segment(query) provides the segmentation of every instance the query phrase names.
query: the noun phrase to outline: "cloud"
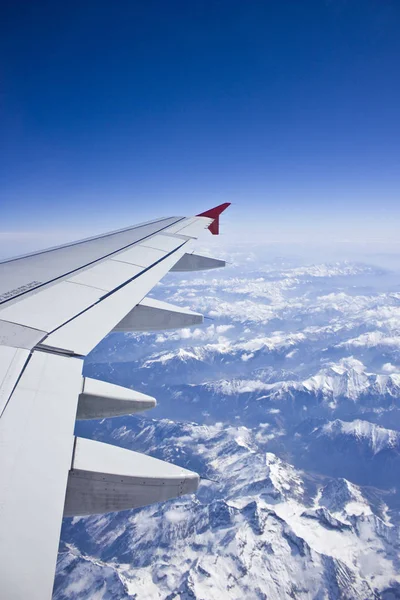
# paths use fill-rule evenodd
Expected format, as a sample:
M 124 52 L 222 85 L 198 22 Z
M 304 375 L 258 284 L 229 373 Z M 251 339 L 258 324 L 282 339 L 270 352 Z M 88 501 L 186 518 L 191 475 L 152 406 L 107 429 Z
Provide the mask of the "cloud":
M 361 335 L 355 338 L 344 341 L 346 342 L 339 343 L 337 347 L 369 348 L 373 348 L 379 346 L 385 346 L 391 348 L 400 348 L 400 336 L 393 337 L 387 335 L 382 331 L 373 331 Z
M 228 339 L 222 335 L 233 329 L 233 325 L 215 325 L 213 324 L 205 328 L 193 328 L 195 329 L 186 328 L 157 335 L 155 342 L 160 344 L 162 343 L 181 340 L 202 341 L 215 341 L 222 343 Z

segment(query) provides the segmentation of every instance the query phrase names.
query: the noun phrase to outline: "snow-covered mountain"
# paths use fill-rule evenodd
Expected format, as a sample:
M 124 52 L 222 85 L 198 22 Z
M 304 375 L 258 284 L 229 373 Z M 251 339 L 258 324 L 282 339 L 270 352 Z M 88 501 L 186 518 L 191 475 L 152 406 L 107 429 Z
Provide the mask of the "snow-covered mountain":
M 381 452 L 393 450 L 397 452 L 400 448 L 400 433 L 395 431 L 389 430 L 378 426 L 369 422 L 357 419 L 351 422 L 345 422 L 338 420 L 328 423 L 321 428 L 320 435 L 332 439 L 336 439 L 342 436 L 354 440 L 358 443 L 364 444 L 372 456 L 376 456 Z
M 269 383 L 259 380 L 227 380 L 209 384 L 212 388 L 226 394 L 246 393 L 252 389 L 265 392 L 272 400 L 283 400 L 289 395 L 294 396 L 300 393 L 313 395 L 321 401 L 329 403 L 332 409 L 342 399 L 350 400 L 354 402 L 361 402 L 372 395 L 376 397 L 390 397 L 395 404 L 400 398 L 400 373 L 384 374 L 368 373 L 364 365 L 359 360 L 349 357 L 341 360 L 337 363 L 331 363 L 313 375 L 301 381 L 288 380 Z M 382 398 L 377 399 L 377 404 L 380 408 L 383 403 Z
M 236 252 L 231 265 L 221 275 L 187 276 L 170 275 L 156 290 L 157 297 L 201 311 L 213 319 L 200 328 L 134 336 L 113 334 L 97 347 L 85 364 L 86 374 L 148 392 L 158 398 L 158 407 L 148 415 L 78 423 L 77 433 L 153 455 L 200 472 L 202 480 L 198 495 L 134 511 L 64 520 L 54 595 L 55 600 L 116 599 L 180 600 L 313 598 L 318 599 L 386 599 L 400 597 L 400 496 L 398 483 L 400 468 L 400 296 L 394 274 L 369 264 L 347 262 L 309 263 L 274 257 L 259 261 Z
M 112 431 L 113 442 L 135 447 L 143 436 L 147 446 L 152 439 L 157 455 L 185 463 L 196 462 L 207 470 L 197 498 L 188 498 L 132 512 L 74 520 L 64 528 L 64 543 L 61 549 L 55 598 L 61 600 L 92 597 L 93 589 L 102 598 L 206 598 L 212 600 L 235 598 L 335 597 L 364 599 L 377 597 L 376 591 L 397 580 L 396 554 L 400 548 L 399 529 L 388 521 L 382 500 L 368 501 L 358 487 L 345 480 L 314 479 L 300 472 L 272 453 L 260 451 L 256 433 L 244 427 L 204 426 L 189 424 L 184 427 L 162 422 L 147 424 L 133 435 L 129 424 Z M 182 457 L 189 436 L 193 456 Z
M 311 419 L 301 423 L 295 431 L 292 443 L 287 442 L 293 454 L 295 464 L 300 464 L 305 468 L 314 468 L 332 476 L 344 476 L 360 484 L 377 486 L 388 489 L 392 486 L 396 489 L 398 483 L 400 468 L 400 432 L 384 428 L 367 421 L 358 419 L 348 422 L 337 419 L 333 421 L 321 422 Z

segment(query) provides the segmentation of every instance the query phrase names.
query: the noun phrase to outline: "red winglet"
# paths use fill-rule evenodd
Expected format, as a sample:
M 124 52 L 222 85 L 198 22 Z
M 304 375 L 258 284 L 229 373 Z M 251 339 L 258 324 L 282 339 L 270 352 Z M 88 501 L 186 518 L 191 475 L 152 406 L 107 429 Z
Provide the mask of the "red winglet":
M 229 207 L 231 203 L 224 203 L 220 205 L 195 216 L 202 216 L 214 219 L 212 223 L 210 224 L 208 228 L 213 235 L 219 235 L 219 217 L 223 211 L 224 211 Z

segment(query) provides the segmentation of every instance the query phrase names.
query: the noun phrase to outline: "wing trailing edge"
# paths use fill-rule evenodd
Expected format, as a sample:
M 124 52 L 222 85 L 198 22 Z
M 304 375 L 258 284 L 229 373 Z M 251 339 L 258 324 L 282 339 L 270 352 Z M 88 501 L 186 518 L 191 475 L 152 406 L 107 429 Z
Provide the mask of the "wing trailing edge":
M 82 360 L 110 331 L 154 331 L 194 326 L 204 322 L 201 314 L 145 297 L 169 270 L 190 271 L 222 267 L 225 262 L 186 253 L 187 245 L 207 227 L 214 234 L 219 234 L 219 215 L 230 205 L 226 203 L 195 217 L 170 217 L 25 256 L 0 262 L 0 415 L 0 475 L 2 490 L 0 506 L 0 576 L 2 592 L 8 600 L 50 600 L 63 508 L 66 515 L 86 515 L 133 508 L 195 492 L 199 483 L 198 474 L 154 458 L 110 445 L 74 437 L 75 419 L 97 419 L 135 413 L 156 406 L 154 398 L 127 388 L 88 378 L 82 378 Z M 41 553 L 36 552 L 39 539 Z

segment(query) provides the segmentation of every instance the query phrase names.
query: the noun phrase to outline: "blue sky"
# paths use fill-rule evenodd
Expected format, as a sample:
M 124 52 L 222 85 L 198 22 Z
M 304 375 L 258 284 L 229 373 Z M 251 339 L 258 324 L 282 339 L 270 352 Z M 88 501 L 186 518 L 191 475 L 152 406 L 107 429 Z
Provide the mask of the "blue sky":
M 174 0 L 53 2 L 9 2 L 1 18 L 0 159 L 1 244 L 43 245 L 164 215 L 197 213 L 225 200 L 235 203 L 225 223 L 237 233 L 244 224 L 261 238 L 308 240 L 310 236 L 337 239 L 396 239 L 400 213 L 400 3 L 396 0 L 240 0 L 178 1 Z

